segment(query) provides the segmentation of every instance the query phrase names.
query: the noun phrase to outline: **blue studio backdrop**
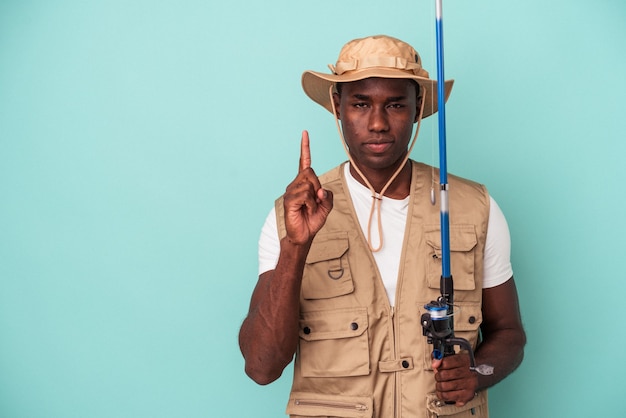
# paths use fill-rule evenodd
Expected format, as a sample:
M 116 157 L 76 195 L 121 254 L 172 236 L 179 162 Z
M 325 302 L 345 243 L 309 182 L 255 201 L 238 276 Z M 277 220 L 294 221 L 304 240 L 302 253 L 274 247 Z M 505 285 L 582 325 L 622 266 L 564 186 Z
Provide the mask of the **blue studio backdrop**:
M 383 32 L 415 44 L 432 76 L 435 72 L 434 0 L 253 1 L 147 0 L 74 1 L 0 0 L 0 418 L 227 417 L 283 417 L 292 369 L 270 386 L 258 386 L 245 376 L 236 338 L 257 278 L 256 246 L 262 224 L 273 203 L 297 172 L 300 131 L 310 131 L 313 166 L 319 174 L 346 159 L 330 114 L 304 96 L 299 83 L 303 69 L 325 71 L 347 40 Z M 626 4 L 623 0 L 485 1 L 448 0 L 444 2 L 446 76 L 457 80 L 447 107 L 449 172 L 485 183 L 506 214 L 512 235 L 512 258 L 528 340 L 524 363 L 514 374 L 490 391 L 492 417 L 624 417 L 626 377 L 624 305 L 620 300 L 626 291 L 621 262 L 626 226 L 624 98 L 626 94 Z M 435 118 L 427 119 L 412 157 L 437 165 Z

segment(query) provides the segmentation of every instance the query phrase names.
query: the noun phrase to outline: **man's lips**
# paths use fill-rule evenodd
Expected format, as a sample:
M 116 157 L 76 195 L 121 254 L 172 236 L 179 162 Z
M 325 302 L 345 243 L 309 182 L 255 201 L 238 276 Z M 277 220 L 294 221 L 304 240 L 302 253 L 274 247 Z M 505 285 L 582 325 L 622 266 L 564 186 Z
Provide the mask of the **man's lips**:
M 370 151 L 370 152 L 377 153 L 382 153 L 389 149 L 392 145 L 392 142 L 385 142 L 382 141 L 378 142 L 369 142 L 364 144 L 364 147 Z

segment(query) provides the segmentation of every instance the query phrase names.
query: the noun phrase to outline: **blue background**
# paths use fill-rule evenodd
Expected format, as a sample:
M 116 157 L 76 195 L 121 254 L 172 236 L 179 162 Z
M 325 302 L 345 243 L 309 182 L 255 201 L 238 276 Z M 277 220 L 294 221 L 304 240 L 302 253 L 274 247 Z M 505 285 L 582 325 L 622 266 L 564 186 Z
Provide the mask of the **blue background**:
M 11 1 L 0 2 L 0 416 L 9 418 L 88 417 L 283 417 L 290 381 L 290 370 L 271 386 L 259 387 L 245 376 L 236 338 L 257 276 L 256 246 L 261 225 L 273 202 L 296 173 L 301 130 L 311 131 L 313 167 L 320 173 L 345 159 L 331 116 L 301 93 L 300 76 L 304 69 L 325 71 L 348 39 L 384 32 L 415 44 L 431 74 L 435 74 L 434 1 L 302 1 Z M 623 0 L 483 1 L 444 1 L 446 76 L 457 81 L 447 108 L 449 171 L 487 184 L 507 216 L 512 235 L 513 264 L 529 341 L 523 366 L 491 391 L 492 417 L 625 417 L 624 296 L 626 285 L 621 272 L 626 231 L 624 98 L 626 94 L 626 5 Z M 435 118 L 426 120 L 413 158 L 437 164 Z

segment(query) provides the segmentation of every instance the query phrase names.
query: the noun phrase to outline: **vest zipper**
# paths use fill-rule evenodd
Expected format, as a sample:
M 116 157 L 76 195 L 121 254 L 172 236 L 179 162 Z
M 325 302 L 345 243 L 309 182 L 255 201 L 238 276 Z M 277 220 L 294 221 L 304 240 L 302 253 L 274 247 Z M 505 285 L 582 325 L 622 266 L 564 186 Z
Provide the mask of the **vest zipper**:
M 390 338 L 394 360 L 398 357 L 397 349 L 396 332 L 396 321 L 395 314 L 396 310 L 395 306 L 391 306 L 389 311 L 390 317 L 391 333 Z M 398 396 L 397 389 L 399 386 L 398 378 L 398 374 L 394 372 L 393 385 L 393 391 L 392 389 L 393 397 L 392 401 L 393 403 L 393 418 L 397 417 L 398 405 Z
M 368 409 L 367 405 L 356 403 L 333 401 L 317 400 L 297 399 L 293 402 L 297 405 L 316 407 L 325 407 L 350 410 L 363 411 L 369 410 Z

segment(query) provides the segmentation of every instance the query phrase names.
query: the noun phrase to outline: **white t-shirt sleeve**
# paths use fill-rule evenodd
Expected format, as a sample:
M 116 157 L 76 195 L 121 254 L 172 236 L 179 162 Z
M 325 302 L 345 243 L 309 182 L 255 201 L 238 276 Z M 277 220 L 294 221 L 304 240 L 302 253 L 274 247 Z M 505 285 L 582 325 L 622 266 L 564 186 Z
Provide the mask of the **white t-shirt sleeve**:
M 483 288 L 489 288 L 497 286 L 505 282 L 512 277 L 513 272 L 510 260 L 510 252 L 511 248 L 509 228 L 504 215 L 494 199 L 490 197 L 490 210 L 485 248 L 484 261 Z
M 263 273 L 274 269 L 277 263 L 280 251 L 280 242 L 278 236 L 278 232 L 276 220 L 276 212 L 273 206 L 266 219 L 261 231 L 258 248 L 259 268 L 259 276 Z

